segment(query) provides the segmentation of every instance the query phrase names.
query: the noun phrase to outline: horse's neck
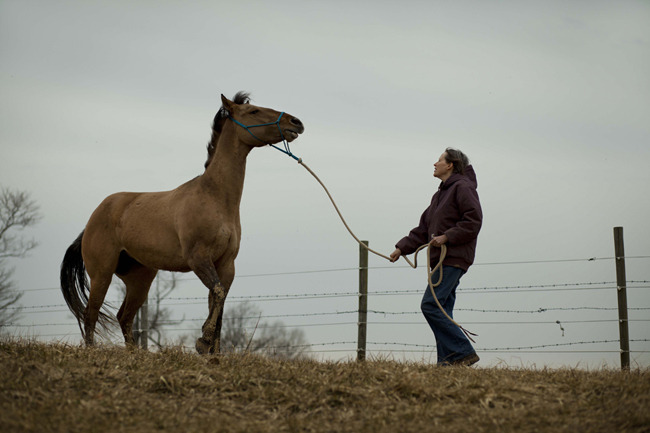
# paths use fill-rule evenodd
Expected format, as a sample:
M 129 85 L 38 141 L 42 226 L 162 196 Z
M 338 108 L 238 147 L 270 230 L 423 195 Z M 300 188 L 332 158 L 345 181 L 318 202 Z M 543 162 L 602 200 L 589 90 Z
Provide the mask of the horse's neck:
M 228 208 L 233 207 L 233 211 L 238 211 L 243 189 L 247 156 L 250 152 L 250 147 L 238 141 L 235 134 L 224 127 L 224 131 L 220 134 L 215 153 L 203 176 L 203 182 L 215 199 L 220 202 L 219 204 Z

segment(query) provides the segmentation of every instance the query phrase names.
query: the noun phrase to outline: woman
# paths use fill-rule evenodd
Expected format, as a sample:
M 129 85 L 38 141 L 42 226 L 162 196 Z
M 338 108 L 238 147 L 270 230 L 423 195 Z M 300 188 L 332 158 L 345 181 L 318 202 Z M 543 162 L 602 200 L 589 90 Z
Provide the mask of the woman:
M 448 148 L 434 165 L 434 176 L 440 179 L 441 183 L 429 206 L 422 215 L 418 226 L 396 244 L 396 250 L 389 256 L 393 263 L 401 256 L 411 254 L 419 247 L 429 242 L 435 247 L 431 252 L 431 264 L 432 268 L 438 263 L 441 251 L 439 247 L 443 244 L 447 246 L 447 254 L 442 266 L 443 278 L 439 286 L 435 288 L 435 295 L 447 313 L 451 318 L 456 296 L 456 290 L 460 280 L 474 261 L 477 239 L 482 223 L 482 213 L 478 195 L 476 177 L 467 157 L 459 150 Z M 437 349 L 437 361 L 439 365 L 472 365 L 480 360 L 465 334 L 441 312 L 427 286 L 421 305 L 421 309 L 435 336 Z M 439 270 L 432 275 L 432 281 L 436 282 L 439 278 Z

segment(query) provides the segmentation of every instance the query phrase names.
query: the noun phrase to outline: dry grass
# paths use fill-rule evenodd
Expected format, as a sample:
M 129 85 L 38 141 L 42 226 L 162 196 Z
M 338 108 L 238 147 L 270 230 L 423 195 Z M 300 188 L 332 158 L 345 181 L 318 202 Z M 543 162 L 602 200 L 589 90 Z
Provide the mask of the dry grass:
M 352 432 L 465 432 L 497 431 L 516 432 L 539 431 L 620 431 L 638 432 L 650 430 L 650 370 L 638 370 L 628 373 L 610 370 L 590 371 L 571 369 L 534 371 L 523 369 L 440 368 L 430 365 L 382 360 L 358 362 L 278 361 L 255 355 L 232 355 L 217 357 L 200 357 L 175 348 L 152 353 L 115 347 L 89 349 L 58 344 L 46 344 L 29 341 L 0 340 L 0 432 L 146 432 L 150 431 L 205 432 L 347 431 Z

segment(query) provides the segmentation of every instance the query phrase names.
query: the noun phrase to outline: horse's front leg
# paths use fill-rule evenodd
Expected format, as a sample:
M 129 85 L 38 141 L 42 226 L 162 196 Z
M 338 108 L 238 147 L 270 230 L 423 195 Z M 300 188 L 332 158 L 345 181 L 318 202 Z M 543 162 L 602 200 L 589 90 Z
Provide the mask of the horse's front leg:
M 216 353 L 220 353 L 220 339 L 225 299 L 221 302 L 218 301 L 218 297 L 215 293 L 215 291 L 211 291 L 209 295 L 209 315 L 202 327 L 202 337 L 197 340 L 196 347 L 198 352 L 202 354 L 208 353 L 212 354 Z M 228 291 L 226 290 L 226 296 Z
M 227 290 L 220 282 L 214 286 L 209 295 L 209 315 L 202 327 L 202 337 L 196 340 L 196 351 L 201 354 L 212 354 L 220 352 L 220 333 L 223 311 Z
M 219 274 L 212 263 L 207 263 L 202 266 L 197 267 L 194 271 L 204 284 L 210 289 L 209 298 L 209 315 L 202 327 L 203 336 L 197 340 L 196 345 L 197 352 L 201 354 L 211 353 L 219 353 L 220 349 L 220 334 L 225 300 L 234 276 L 234 263 L 220 269 L 220 272 L 223 278 L 219 278 Z
M 223 320 L 223 316 L 225 304 L 225 300 L 228 294 L 235 276 L 235 272 L 234 259 L 224 262 L 217 270 L 219 276 L 224 289 L 223 294 L 223 298 L 219 297 L 217 292 L 215 292 L 214 301 L 212 306 L 213 316 L 216 315 L 216 319 L 210 325 L 214 324 L 213 333 L 215 338 L 214 342 L 213 349 L 210 353 L 220 353 L 221 331 Z

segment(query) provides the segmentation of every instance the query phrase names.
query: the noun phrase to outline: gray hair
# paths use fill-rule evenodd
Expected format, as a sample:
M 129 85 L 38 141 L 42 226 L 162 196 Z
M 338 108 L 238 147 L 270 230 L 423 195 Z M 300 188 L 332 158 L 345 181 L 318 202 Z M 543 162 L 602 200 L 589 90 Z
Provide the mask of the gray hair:
M 452 163 L 454 168 L 453 167 L 453 172 L 459 173 L 464 176 L 465 170 L 470 163 L 468 157 L 460 150 L 449 147 L 445 151 L 446 154 L 445 159 L 447 163 Z

